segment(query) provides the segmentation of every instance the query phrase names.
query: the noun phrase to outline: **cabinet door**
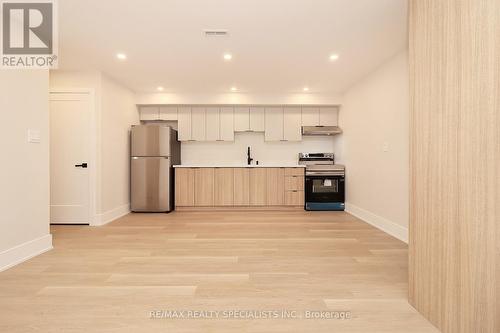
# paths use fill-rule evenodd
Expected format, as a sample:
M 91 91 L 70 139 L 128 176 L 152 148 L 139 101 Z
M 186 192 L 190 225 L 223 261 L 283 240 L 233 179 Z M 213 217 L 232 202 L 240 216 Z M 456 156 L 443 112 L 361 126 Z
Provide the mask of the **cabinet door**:
M 194 206 L 194 169 L 190 168 L 175 168 L 175 203 L 176 207 L 182 207 L 184 206 L 189 207 Z
M 283 107 L 270 107 L 265 109 L 265 141 L 284 141 L 283 132 Z
M 159 107 L 153 106 L 143 106 L 139 108 L 140 116 L 140 120 L 159 120 Z
M 250 206 L 250 168 L 234 168 L 234 206 Z
M 234 188 L 234 168 L 215 168 L 214 173 L 214 206 L 233 206 Z
M 220 110 L 220 121 L 219 140 L 224 141 L 234 141 L 234 116 L 233 107 L 222 107 Z
M 320 112 L 318 107 L 303 107 L 302 110 L 302 126 L 319 126 L 320 124 Z
M 195 192 L 195 207 L 206 207 L 214 205 L 214 168 L 195 168 L 194 174 Z
M 268 206 L 279 206 L 284 205 L 285 198 L 284 197 L 285 192 L 284 190 L 285 172 L 284 168 L 266 168 L 266 202 Z
M 204 107 L 191 107 L 191 128 L 192 132 L 191 139 L 195 141 L 206 141 L 206 115 Z
M 266 206 L 266 194 L 267 190 L 266 185 L 266 168 L 250 168 L 250 205 L 255 206 Z
M 293 168 L 285 168 L 285 176 L 300 176 L 304 177 L 305 173 L 305 168 L 303 167 L 297 167 Z
M 238 132 L 242 132 L 249 131 L 250 129 L 249 108 L 250 107 L 235 107 L 234 110 L 234 131 Z
M 304 191 L 304 176 L 285 176 L 285 191 Z
M 285 141 L 302 141 L 301 124 L 301 107 L 285 107 L 283 111 L 284 118 L 284 122 L 283 124 L 284 128 L 284 132 L 283 137 Z
M 220 117 L 219 112 L 219 108 L 217 107 L 208 107 L 205 109 L 206 115 L 206 133 L 205 140 L 208 141 L 215 141 L 219 140 Z
M 263 107 L 250 107 L 249 112 L 249 127 L 251 131 L 260 132 L 266 131 L 265 130 L 265 108 Z
M 336 107 L 324 107 L 320 108 L 320 126 L 338 126 L 338 108 Z
M 178 120 L 177 109 L 177 107 L 173 106 L 166 106 L 164 107 L 160 107 L 159 110 L 159 119 L 161 120 L 170 121 L 174 121 Z
M 294 191 L 289 191 L 285 192 L 285 205 L 288 206 L 304 206 L 304 201 L 305 199 L 304 194 L 305 196 L 304 191 L 292 190 Z
M 192 129 L 191 125 L 192 121 L 191 112 L 191 108 L 189 107 L 179 107 L 178 112 L 178 137 L 179 141 L 188 141 L 192 140 Z

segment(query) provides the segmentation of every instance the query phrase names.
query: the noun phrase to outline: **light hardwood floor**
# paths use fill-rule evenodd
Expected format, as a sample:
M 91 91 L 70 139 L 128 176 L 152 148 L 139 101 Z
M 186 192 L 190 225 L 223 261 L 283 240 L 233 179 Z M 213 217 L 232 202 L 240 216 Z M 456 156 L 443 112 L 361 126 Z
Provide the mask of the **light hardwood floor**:
M 407 303 L 407 245 L 343 212 L 252 212 L 180 212 L 169 214 L 130 214 L 104 227 L 68 226 L 52 226 L 55 249 L 0 274 L 0 332 L 399 332 L 438 332 Z M 328 311 L 351 311 L 351 319 L 149 319 L 153 310 L 186 310 L 219 311 L 222 318 L 225 314 L 221 311 L 240 310 L 256 311 L 273 310 L 295 311 L 298 316 L 309 310 Z

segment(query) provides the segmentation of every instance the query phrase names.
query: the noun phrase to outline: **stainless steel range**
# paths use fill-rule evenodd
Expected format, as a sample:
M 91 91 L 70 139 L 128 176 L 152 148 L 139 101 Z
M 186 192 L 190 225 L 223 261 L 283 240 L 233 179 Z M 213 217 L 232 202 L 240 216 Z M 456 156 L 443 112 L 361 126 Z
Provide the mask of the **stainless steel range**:
M 306 165 L 305 184 L 305 210 L 333 210 L 337 211 L 345 209 L 345 167 L 342 165 L 335 164 L 335 158 L 333 153 L 299 153 L 299 164 Z

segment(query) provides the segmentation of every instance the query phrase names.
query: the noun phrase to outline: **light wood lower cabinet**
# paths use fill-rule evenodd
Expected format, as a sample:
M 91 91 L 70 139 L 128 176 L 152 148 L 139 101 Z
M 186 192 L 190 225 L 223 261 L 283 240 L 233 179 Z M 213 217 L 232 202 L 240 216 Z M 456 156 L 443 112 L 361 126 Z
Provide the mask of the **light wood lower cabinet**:
M 214 206 L 233 206 L 234 204 L 234 168 L 215 168 L 214 173 Z
M 267 177 L 267 173 L 265 168 L 250 168 L 250 206 L 265 206 L 267 202 L 267 189 L 266 185 Z
M 246 207 L 250 208 L 283 207 L 300 207 L 304 205 L 304 168 L 202 168 L 176 168 L 176 207 L 183 208 L 189 208 Z
M 266 171 L 266 206 L 280 206 L 284 205 L 285 200 L 284 196 L 285 184 L 285 168 L 267 168 Z
M 304 170 L 297 168 L 287 168 L 285 171 L 285 206 L 304 206 L 305 197 L 304 186 Z
M 250 168 L 234 168 L 234 206 L 250 206 Z
M 194 186 L 194 169 L 190 168 L 176 168 L 175 171 L 175 206 L 194 206 L 195 200 L 194 196 L 195 191 Z
M 293 190 L 291 191 L 286 191 L 285 194 L 285 205 L 288 206 L 304 206 L 304 191 Z
M 194 172 L 195 178 L 194 176 L 195 202 L 195 207 L 207 207 L 214 206 L 214 168 L 196 168 Z
M 290 191 L 294 190 L 299 191 L 304 191 L 304 176 L 285 176 L 285 191 Z

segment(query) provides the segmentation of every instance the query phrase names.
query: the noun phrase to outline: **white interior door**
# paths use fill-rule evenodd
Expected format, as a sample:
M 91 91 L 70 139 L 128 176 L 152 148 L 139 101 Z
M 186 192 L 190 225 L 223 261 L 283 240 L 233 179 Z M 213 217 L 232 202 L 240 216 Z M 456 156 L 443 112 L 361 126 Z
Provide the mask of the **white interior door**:
M 90 168 L 94 167 L 90 163 L 90 143 L 91 135 L 90 130 L 92 106 L 91 96 L 87 93 L 50 93 L 50 100 L 50 211 L 51 223 L 56 224 L 90 224 Z

